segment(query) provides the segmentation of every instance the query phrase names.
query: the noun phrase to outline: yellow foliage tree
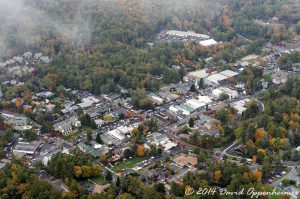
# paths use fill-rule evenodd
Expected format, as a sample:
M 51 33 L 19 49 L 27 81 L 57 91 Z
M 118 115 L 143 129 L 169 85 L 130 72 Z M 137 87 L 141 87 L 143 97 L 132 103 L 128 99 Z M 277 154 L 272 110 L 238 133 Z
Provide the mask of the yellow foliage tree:
M 257 181 L 261 181 L 262 177 L 262 172 L 261 172 L 257 170 L 256 170 L 254 171 L 253 172 L 253 173 Z
M 219 184 L 222 177 L 222 172 L 219 170 L 218 170 L 214 172 L 214 177 L 215 183 Z
M 77 178 L 81 177 L 82 173 L 82 170 L 80 166 L 74 166 L 74 174 Z
M 137 150 L 137 156 L 141 157 L 144 156 L 145 152 L 145 149 L 143 144 L 139 144 L 141 145 L 138 145 Z

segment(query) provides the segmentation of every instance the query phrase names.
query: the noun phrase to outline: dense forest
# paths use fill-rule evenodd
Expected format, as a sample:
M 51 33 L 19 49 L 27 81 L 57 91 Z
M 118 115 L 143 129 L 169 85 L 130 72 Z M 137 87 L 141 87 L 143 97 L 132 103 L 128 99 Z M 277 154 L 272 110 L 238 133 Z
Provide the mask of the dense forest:
M 256 24 L 254 18 L 264 20 L 277 16 L 280 24 L 286 20 L 295 21 L 296 13 L 299 6 L 295 1 L 283 2 L 278 0 L 269 1 L 255 0 L 247 1 L 227 0 L 205 1 L 189 0 L 183 3 L 174 0 L 162 1 L 155 0 L 147 1 L 97 1 L 93 0 L 83 1 L 74 0 L 70 1 L 60 0 L 55 2 L 47 0 L 37 1 L 25 0 L 20 2 L 4 3 L 4 14 L 13 9 L 15 15 L 26 14 L 21 20 L 16 15 L 12 19 L 0 15 L 0 20 L 4 21 L 1 28 L 6 30 L 0 33 L 0 40 L 2 44 L 1 57 L 5 58 L 28 50 L 41 51 L 51 57 L 53 61 L 47 65 L 38 66 L 34 77 L 31 81 L 41 80 L 40 87 L 55 90 L 59 84 L 70 88 L 88 90 L 95 94 L 117 92 L 122 88 L 135 89 L 139 88 L 149 91 L 154 91 L 164 84 L 180 81 L 186 71 L 202 67 L 198 60 L 199 56 L 207 55 L 207 52 L 202 52 L 194 44 L 170 43 L 162 43 L 157 40 L 157 34 L 167 29 L 190 30 L 211 35 L 214 39 L 224 42 L 224 46 L 214 56 L 218 59 L 233 61 L 249 52 L 255 52 L 266 40 L 275 42 L 280 39 L 292 39 L 293 33 L 288 24 L 283 28 L 277 28 L 272 32 Z M 226 43 L 237 39 L 240 34 L 253 40 L 245 52 Z M 153 48 L 149 47 L 146 43 L 157 41 Z M 180 69 L 173 69 L 171 65 L 181 65 Z M 13 24 L 8 20 L 14 20 Z

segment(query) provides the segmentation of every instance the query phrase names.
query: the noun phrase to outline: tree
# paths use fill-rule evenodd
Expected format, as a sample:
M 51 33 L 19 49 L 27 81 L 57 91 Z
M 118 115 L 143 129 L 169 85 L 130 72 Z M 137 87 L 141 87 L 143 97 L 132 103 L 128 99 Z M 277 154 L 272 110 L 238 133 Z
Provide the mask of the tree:
M 98 133 L 96 137 L 96 142 L 100 144 L 103 144 L 103 142 L 99 133 Z
M 110 114 L 106 114 L 103 116 L 103 120 L 107 122 L 111 122 L 113 119 L 112 115 Z
M 190 87 L 190 91 L 193 92 L 197 92 L 197 90 L 195 84 L 192 84 Z
M 214 179 L 215 183 L 219 184 L 222 177 L 222 172 L 219 170 L 218 170 L 214 172 Z
M 170 193 L 175 195 L 177 197 L 183 197 L 185 193 L 185 189 L 184 185 L 181 185 L 177 183 L 173 182 L 172 181 Z
M 116 187 L 119 187 L 121 183 L 120 180 L 119 176 L 118 175 L 116 182 Z
M 129 157 L 133 157 L 134 153 L 131 149 L 127 148 L 128 149 L 125 149 L 124 153 L 124 157 L 129 158 Z
M 166 193 L 165 187 L 163 183 L 158 183 L 154 184 L 154 187 L 157 192 L 164 194 Z
M 201 78 L 198 83 L 199 90 L 200 89 L 204 89 L 205 87 L 203 78 Z
M 99 158 L 100 163 L 101 162 L 105 162 L 106 160 L 106 156 L 105 152 L 101 152 Z
M 82 176 L 82 170 L 80 166 L 74 166 L 74 175 L 78 178 Z
M 106 180 L 110 182 L 111 180 L 112 182 L 112 175 L 110 171 L 107 171 L 105 177 Z
M 84 165 L 81 167 L 82 171 L 82 176 L 83 178 L 87 178 L 91 176 L 92 172 L 92 170 L 90 166 Z
M 92 170 L 92 176 L 98 176 L 102 173 L 102 169 L 100 165 L 98 164 L 93 164 L 91 168 Z
M 193 118 L 190 118 L 189 121 L 189 127 L 192 128 L 193 128 L 195 123 Z
M 261 172 L 257 170 L 256 170 L 254 171 L 253 172 L 253 173 L 257 181 L 261 181 L 262 177 L 262 172 Z
M 36 132 L 32 130 L 25 130 L 23 133 L 23 135 L 24 139 L 28 141 L 29 142 L 36 140 L 38 137 L 38 136 Z
M 137 147 L 137 156 L 141 157 L 145 155 L 145 149 L 143 144 L 139 144 Z

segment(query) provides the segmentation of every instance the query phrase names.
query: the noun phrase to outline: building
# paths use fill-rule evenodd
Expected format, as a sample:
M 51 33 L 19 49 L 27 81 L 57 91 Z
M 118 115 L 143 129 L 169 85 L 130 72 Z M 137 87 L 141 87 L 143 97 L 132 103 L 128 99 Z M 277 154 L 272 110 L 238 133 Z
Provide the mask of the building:
M 228 77 L 228 78 L 237 76 L 239 73 L 236 72 L 231 70 L 225 70 L 221 72 L 220 73 L 220 74 L 225 76 Z
M 285 71 L 278 70 L 273 76 L 272 74 L 272 81 L 273 83 L 278 85 L 279 84 L 284 84 L 291 75 L 289 72 Z
M 99 118 L 107 112 L 109 111 L 109 108 L 106 106 L 102 106 L 100 107 L 96 107 L 90 108 L 85 111 L 84 112 L 89 115 L 93 120 L 94 118 L 94 120 Z
M 36 94 L 37 97 L 46 98 L 50 98 L 54 96 L 56 94 L 49 91 L 44 91 L 46 92 L 41 92 Z
M 71 127 L 75 127 L 77 128 L 81 126 L 81 122 L 79 120 L 77 116 L 74 116 L 67 118 L 63 121 L 57 123 L 53 125 L 54 130 L 60 132 L 64 135 L 67 135 L 73 132 L 73 128 Z
M 106 153 L 108 148 L 106 146 L 99 144 L 94 144 L 93 146 L 85 144 L 86 143 L 81 142 L 76 146 L 83 152 L 91 155 L 95 158 L 98 158 L 100 155 L 100 153 L 104 152 Z
M 162 134 L 157 132 L 152 134 L 147 137 L 149 143 L 150 143 L 158 147 L 162 147 L 165 151 L 171 150 L 170 149 L 177 146 L 177 144 L 176 144 L 169 139 L 166 134 Z
M 199 102 L 199 101 L 195 99 L 191 99 L 186 101 L 186 105 L 194 109 L 198 109 L 206 105 L 206 103 Z
M 122 142 L 126 140 L 128 134 L 129 135 L 130 135 L 133 128 L 130 126 L 119 126 L 117 128 L 107 132 L 100 135 L 102 140 L 107 144 L 110 145 L 112 144 L 116 146 L 120 145 Z
M 186 31 L 188 32 L 175 30 L 171 30 L 166 33 L 169 36 L 184 38 L 189 38 L 204 39 L 209 39 L 209 36 L 204 34 L 195 33 L 194 31 Z
M 94 103 L 95 104 L 99 102 L 99 101 L 98 99 L 92 96 L 87 97 L 83 98 L 81 103 L 77 105 L 81 108 L 84 109 L 91 107 Z
M 200 45 L 204 47 L 209 47 L 214 46 L 218 44 L 218 42 L 217 42 L 213 39 L 208 39 L 206 40 L 200 41 L 199 44 Z
M 182 167 L 183 166 L 189 166 L 189 165 L 193 166 L 197 165 L 198 161 L 197 157 L 195 156 L 189 156 L 185 154 L 181 154 L 179 155 L 172 160 L 178 165 Z
M 245 104 L 251 100 L 249 99 L 242 99 L 244 100 L 240 100 L 231 104 L 231 106 L 235 108 L 237 110 L 238 114 L 242 115 L 243 112 L 247 109 L 245 105 L 247 105 Z
M 181 111 L 183 115 L 190 115 L 195 112 L 195 109 L 191 107 L 184 104 L 181 104 L 178 106 L 175 107 Z
M 13 153 L 20 153 L 29 155 L 33 155 L 36 151 L 37 149 L 40 145 L 40 141 L 36 141 L 32 142 L 18 142 L 14 148 L 13 151 Z
M 101 119 L 98 119 L 94 120 L 96 125 L 98 128 L 102 126 L 105 122 L 105 121 Z
M 205 83 L 209 85 L 214 85 L 225 84 L 225 80 L 226 81 L 228 77 L 224 75 L 218 73 L 214 73 L 216 74 L 213 74 L 209 76 L 205 79 Z
M 201 70 L 197 70 L 187 73 L 185 77 L 184 75 L 184 80 L 187 81 L 198 81 L 202 78 L 206 78 L 209 74 L 210 73 L 207 73 L 206 69 L 199 69 Z
M 213 95 L 216 100 L 217 98 L 217 100 L 221 98 L 223 94 L 224 95 L 228 95 L 229 99 L 232 99 L 238 97 L 238 92 L 229 88 L 225 87 L 219 87 L 221 88 L 214 89 L 212 92 Z
M 238 75 L 239 73 L 236 72 L 231 70 L 224 70 L 224 71 L 217 73 L 213 74 L 209 76 L 205 79 L 206 84 L 210 85 L 214 85 L 225 84 L 231 79 Z

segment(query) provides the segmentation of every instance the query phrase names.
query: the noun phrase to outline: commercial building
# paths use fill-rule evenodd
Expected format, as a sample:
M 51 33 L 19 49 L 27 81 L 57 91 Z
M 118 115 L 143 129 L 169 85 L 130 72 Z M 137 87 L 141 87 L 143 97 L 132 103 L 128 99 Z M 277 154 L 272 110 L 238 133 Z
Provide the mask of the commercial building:
M 167 35 L 170 36 L 185 38 L 189 38 L 189 37 L 193 38 L 202 39 L 209 39 L 209 36 L 204 34 L 195 33 L 194 31 L 186 31 L 188 32 L 175 30 L 171 30 L 167 32 Z
M 166 134 L 158 133 L 159 132 L 151 134 L 147 138 L 149 143 L 150 143 L 158 147 L 162 147 L 165 151 L 171 150 L 170 149 L 177 146 L 177 144 L 173 142 L 168 138 Z
M 127 135 L 130 135 L 133 128 L 130 126 L 120 126 L 116 128 L 103 134 L 101 134 L 101 138 L 106 144 L 110 145 L 112 144 L 116 146 L 120 145 L 127 137 Z
M 217 42 L 213 39 L 207 39 L 209 40 L 204 40 L 199 42 L 199 45 L 206 47 L 209 47 L 214 46 L 218 44 L 218 42 Z
M 195 109 L 191 107 L 184 104 L 181 104 L 178 106 L 175 107 L 181 111 L 183 115 L 190 115 L 195 112 Z
M 232 78 L 233 78 L 239 74 L 239 73 L 236 72 L 231 70 L 224 70 L 224 71 L 217 73 L 211 75 L 206 78 L 205 79 L 205 83 L 209 85 L 213 85 L 226 84 L 229 79 Z
M 187 73 L 185 77 L 184 75 L 184 80 L 187 81 L 191 81 L 191 80 L 195 81 L 199 81 L 201 78 L 205 78 L 210 74 L 208 73 L 207 73 L 206 69 L 199 69 L 201 70 L 197 70 Z
M 36 152 L 37 149 L 40 145 L 40 141 L 35 141 L 33 142 L 18 142 L 16 146 L 14 147 L 13 152 L 16 153 L 21 153 L 25 154 L 32 155 Z
M 214 89 L 212 92 L 213 95 L 215 99 L 220 99 L 220 97 L 224 94 L 228 95 L 229 99 L 232 99 L 238 97 L 238 92 L 229 88 L 225 87 L 219 87 L 221 88 Z

